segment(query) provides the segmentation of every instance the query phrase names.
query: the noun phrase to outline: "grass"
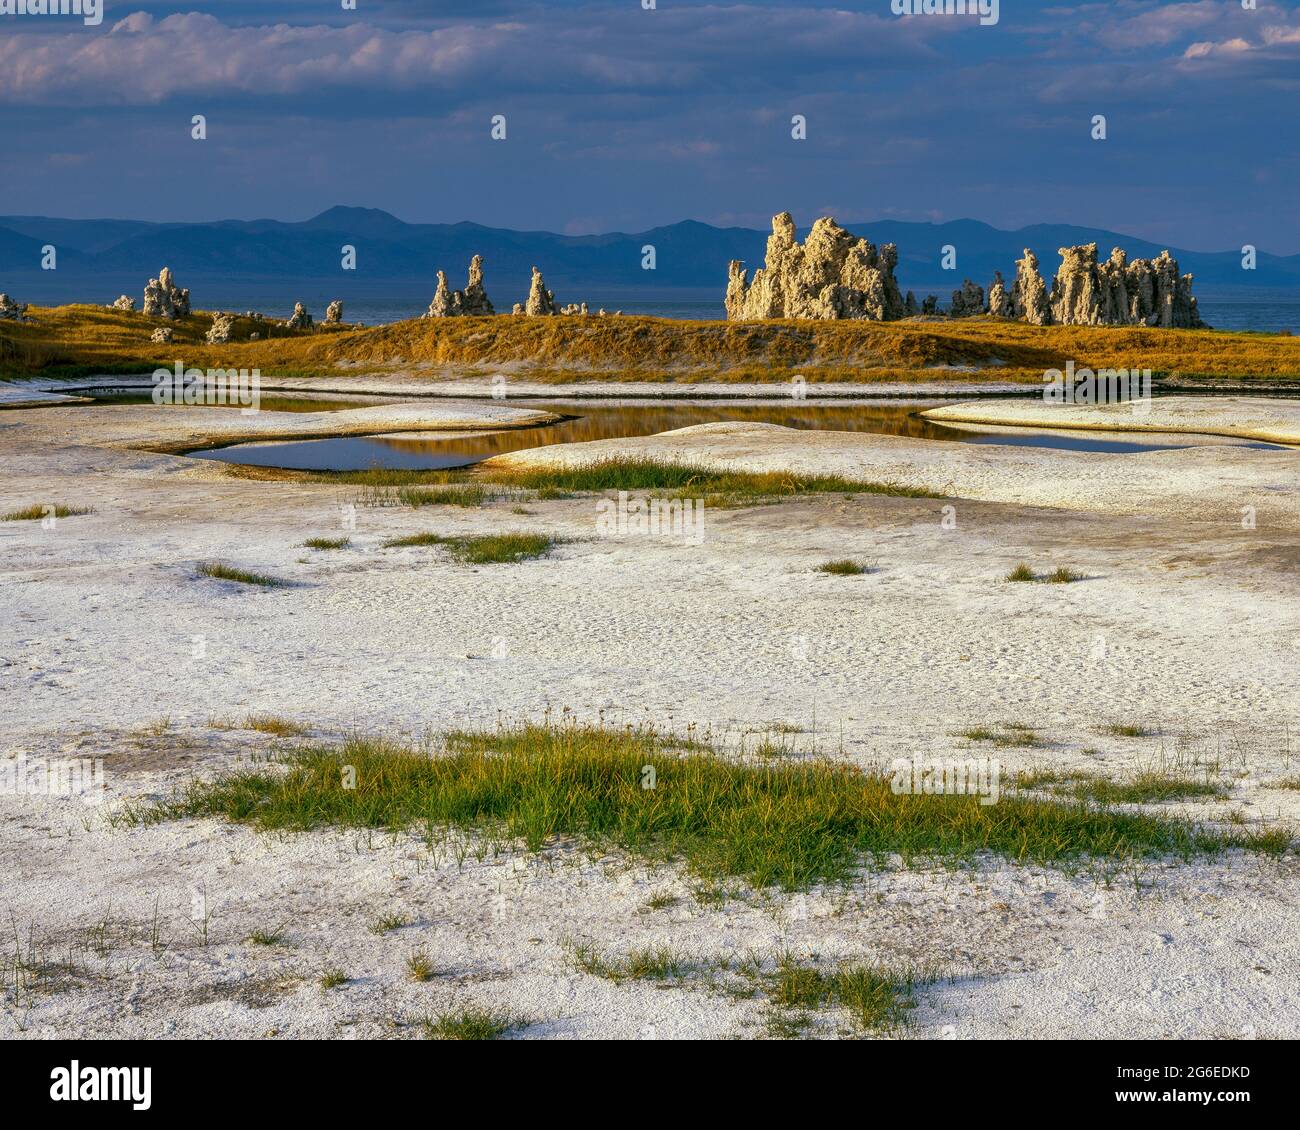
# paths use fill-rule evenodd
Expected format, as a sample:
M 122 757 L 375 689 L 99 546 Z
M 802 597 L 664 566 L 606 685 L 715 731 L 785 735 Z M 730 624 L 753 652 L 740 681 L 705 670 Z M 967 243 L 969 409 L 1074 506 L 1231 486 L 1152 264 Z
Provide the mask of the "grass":
M 433 505 L 448 505 L 469 508 L 480 507 L 503 496 L 503 492 L 492 490 L 479 482 L 433 487 L 403 487 L 397 490 L 397 498 L 404 505 L 415 508 Z
M 318 979 L 318 983 L 323 990 L 330 990 L 348 983 L 350 979 L 342 970 L 336 967 L 330 967 L 323 971 Z
M 537 491 L 539 498 L 562 497 L 574 492 L 614 490 L 653 491 L 672 497 L 701 497 L 729 502 L 748 502 L 813 493 L 871 494 L 915 498 L 943 498 L 942 494 L 894 483 L 851 479 L 835 475 L 798 475 L 788 471 L 752 472 L 719 469 L 703 465 L 668 460 L 612 458 L 569 467 L 534 468 L 489 472 L 492 481 Z
M 172 324 L 176 343 L 162 347 L 148 341 L 153 322 L 142 315 L 91 305 L 32 307 L 33 323 L 0 323 L 0 376 L 75 376 L 104 373 L 138 373 L 172 361 L 178 347 L 196 367 L 260 368 L 264 376 L 336 376 L 338 361 L 359 362 L 374 370 L 402 360 L 457 369 L 510 365 L 518 377 L 543 381 L 574 380 L 786 380 L 798 374 L 811 383 L 930 380 L 937 365 L 969 365 L 994 380 L 1041 384 L 1042 372 L 1074 360 L 1079 367 L 1127 369 L 1135 355 L 1160 378 L 1172 374 L 1264 380 L 1300 376 L 1300 339 L 1277 334 L 1122 327 L 1036 326 L 1000 320 L 962 319 L 941 322 L 791 321 L 736 322 L 638 317 L 521 319 L 508 317 L 411 320 L 375 327 L 324 332 L 293 331 L 236 317 L 233 342 L 211 347 L 204 339 L 213 315 L 200 311 Z M 246 340 L 255 329 L 264 336 L 257 343 Z
M 464 482 L 464 471 L 429 469 L 389 468 L 376 465 L 368 468 L 344 471 L 315 471 L 305 472 L 307 481 L 323 482 L 339 485 L 355 485 L 377 492 L 412 486 L 433 486 Z
M 238 728 L 247 729 L 282 737 L 293 737 L 305 735 L 311 731 L 309 727 L 292 719 L 281 716 L 266 714 L 249 714 L 238 724 Z
M 319 537 L 315 537 L 307 539 L 302 545 L 305 548 L 320 550 L 335 550 L 349 548 L 352 541 L 347 537 L 331 538 Z
M 1031 748 L 1040 745 L 1041 741 L 1035 728 L 1026 724 L 1013 722 L 1002 722 L 991 724 L 977 724 L 957 732 L 952 735 L 975 743 L 991 743 L 1000 748 Z
M 197 571 L 200 576 L 262 587 L 282 587 L 286 585 L 286 581 L 264 574 L 232 567 L 220 562 L 207 561 L 199 564 Z
M 1222 799 L 1228 795 L 1227 789 L 1221 784 L 1204 777 L 1199 778 L 1150 770 L 1143 770 L 1122 781 L 1113 781 L 1103 778 L 1080 779 L 1069 784 L 1066 789 L 1076 797 L 1102 804 L 1141 804 L 1204 798 Z
M 516 1029 L 526 1026 L 527 1020 L 506 1014 L 495 1013 L 481 1008 L 469 1007 L 440 1014 L 424 1021 L 422 1025 L 426 1039 L 447 1040 L 495 1040 Z
M 1300 790 L 1300 776 L 1282 777 L 1270 783 L 1267 787 L 1291 790 Z
M 404 927 L 409 924 L 409 919 L 399 914 L 383 915 L 371 925 L 371 932 L 378 935 L 382 935 Z
M 170 730 L 171 724 L 171 715 L 161 716 L 147 723 L 133 731 L 134 736 L 158 738 L 164 736 Z
M 1101 805 L 1128 804 L 1146 804 L 1202 798 L 1224 799 L 1228 794 L 1227 788 L 1206 774 L 1199 776 L 1150 768 L 1141 770 L 1122 780 L 1112 780 L 1084 770 L 1040 769 L 1019 774 L 1016 782 L 1022 788 L 1042 788 Z
M 0 517 L 0 521 L 19 521 L 42 520 L 48 517 L 63 518 L 90 514 L 95 512 L 92 507 L 72 507 L 62 504 L 51 505 L 47 504 L 33 504 L 26 507 L 6 513 Z
M 267 830 L 306 830 L 328 826 L 398 829 L 420 827 L 432 838 L 437 827 L 471 830 L 540 851 L 558 838 L 574 838 L 603 847 L 613 845 L 651 861 L 679 860 L 708 882 L 743 878 L 755 886 L 802 890 L 815 883 L 848 880 L 862 864 L 882 866 L 894 856 L 956 864 L 986 852 L 1011 860 L 1065 866 L 1086 858 L 1197 857 L 1236 847 L 1275 854 L 1290 846 L 1284 831 L 1222 832 L 1154 815 L 1006 794 L 996 805 L 981 805 L 973 795 L 895 794 L 888 779 L 847 764 L 811 759 L 754 764 L 701 752 L 683 752 L 672 740 L 651 730 L 615 729 L 574 724 L 517 726 L 446 734 L 440 749 L 412 748 L 369 739 L 284 752 L 278 765 L 233 770 L 213 780 L 192 782 L 166 802 L 142 802 L 114 814 L 127 826 L 181 817 L 221 817 Z M 343 788 L 343 766 L 353 767 L 355 788 Z M 656 767 L 654 788 L 644 787 L 646 765 Z
M 643 904 L 645 909 L 650 910 L 657 910 L 666 909 L 675 905 L 680 901 L 678 897 L 670 893 L 662 892 L 653 895 Z
M 284 939 L 284 927 L 278 927 L 272 930 L 255 929 L 249 934 L 248 941 L 253 944 L 264 946 L 278 946 L 282 944 Z
M 412 952 L 406 959 L 406 968 L 411 979 L 417 982 L 427 982 L 435 977 L 435 970 L 431 959 L 425 950 L 421 949 Z
M 867 568 L 859 563 L 851 559 L 837 559 L 828 561 L 816 567 L 816 571 L 834 575 L 860 575 L 867 572 Z
M 475 565 L 499 563 L 514 563 L 545 556 L 557 545 L 557 539 L 547 535 L 513 533 L 471 536 L 446 536 L 429 533 L 423 533 L 384 541 L 384 548 L 405 547 L 438 546 L 446 547 L 454 559 L 462 563 Z
M 1054 584 L 1067 583 L 1072 583 L 1085 579 L 1085 575 L 1078 571 L 1065 567 L 1058 567 L 1046 576 L 1046 582 Z
M 804 1013 L 831 1006 L 844 1008 L 862 1029 L 871 1032 L 896 1030 L 907 1023 L 908 1011 L 915 1007 L 915 989 L 934 980 L 934 975 L 892 971 L 882 966 L 857 963 L 845 964 L 826 971 L 800 963 L 787 956 L 781 959 L 771 980 L 771 1001 L 779 1009 Z
M 1136 738 L 1153 737 L 1160 731 L 1140 723 L 1132 722 L 1114 722 L 1097 727 L 1097 732 L 1103 734 L 1115 737 Z
M 667 946 L 657 946 L 634 949 L 621 959 L 606 959 L 595 946 L 589 943 L 582 943 L 572 947 L 574 965 L 584 972 L 619 983 L 629 980 L 661 981 L 683 979 L 696 967 L 687 956 Z
M 779 956 L 774 967 L 765 972 L 763 960 L 753 953 L 748 958 L 696 959 L 663 944 L 635 949 L 620 957 L 607 957 L 590 942 L 571 946 L 573 966 L 584 972 L 620 984 L 630 981 L 696 983 L 747 998 L 761 988 L 766 990 L 770 1005 L 769 1034 L 794 1038 L 811 1023 L 811 1014 L 829 1008 L 846 1009 L 859 1029 L 877 1033 L 899 1029 L 907 1023 L 909 1010 L 915 1007 L 915 989 L 936 980 L 934 974 L 891 970 L 876 964 L 849 962 L 824 970 L 812 964 L 802 964 L 787 953 Z
M 1085 579 L 1085 574 L 1063 566 L 1057 568 L 1050 573 L 1042 576 L 1036 574 L 1028 564 L 1022 562 L 1016 565 L 1003 579 L 1008 582 L 1019 583 L 1030 583 L 1039 582 L 1056 584 L 1077 582 Z

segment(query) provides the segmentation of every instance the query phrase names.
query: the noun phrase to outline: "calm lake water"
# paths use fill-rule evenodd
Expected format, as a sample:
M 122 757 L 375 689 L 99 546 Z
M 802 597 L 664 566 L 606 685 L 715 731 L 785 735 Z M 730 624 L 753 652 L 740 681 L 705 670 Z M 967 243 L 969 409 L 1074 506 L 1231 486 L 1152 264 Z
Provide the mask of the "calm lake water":
M 917 414 L 936 403 L 860 403 L 722 402 L 615 403 L 560 400 L 544 403 L 529 402 L 528 407 L 570 417 L 558 424 L 444 439 L 351 437 L 238 445 L 192 453 L 194 457 L 248 465 L 303 470 L 361 470 L 373 467 L 404 469 L 448 469 L 467 466 L 495 455 L 545 445 L 650 435 L 698 424 L 731 421 L 761 422 L 801 429 L 868 432 L 936 441 L 1040 447 L 1121 454 L 1193 446 L 1185 436 L 1157 435 L 1141 438 L 1074 431 L 1020 429 L 1008 432 L 981 432 L 944 426 Z M 1262 448 L 1274 446 L 1223 439 L 1223 443 Z M 452 402 L 473 406 L 474 401 Z

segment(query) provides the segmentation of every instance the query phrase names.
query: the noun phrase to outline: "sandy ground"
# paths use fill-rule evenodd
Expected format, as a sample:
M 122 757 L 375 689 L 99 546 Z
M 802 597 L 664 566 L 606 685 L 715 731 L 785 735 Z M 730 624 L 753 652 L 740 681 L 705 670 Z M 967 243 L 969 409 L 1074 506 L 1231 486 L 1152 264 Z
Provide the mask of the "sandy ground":
M 562 845 L 540 857 L 396 837 L 325 833 L 271 838 L 208 820 L 126 830 L 109 819 L 127 799 L 164 795 L 179 782 L 266 755 L 277 739 L 220 724 L 259 711 L 298 719 L 327 741 L 358 730 L 399 736 L 570 709 L 583 718 L 699 725 L 732 746 L 775 722 L 798 727 L 797 752 L 841 752 L 864 764 L 972 751 L 954 732 L 976 721 L 1013 720 L 1041 727 L 1040 747 L 996 751 L 1007 770 L 1055 764 L 1118 775 L 1149 765 L 1221 772 L 1229 799 L 1169 807 L 1212 822 L 1300 822 L 1300 792 L 1277 786 L 1297 773 L 1300 521 L 1297 452 L 1210 447 L 1117 456 L 731 425 L 509 455 L 510 463 L 640 453 L 756 468 L 822 469 L 947 491 L 951 500 L 836 495 L 707 514 L 703 543 L 598 536 L 595 499 L 503 500 L 477 511 L 358 507 L 355 487 L 228 479 L 218 467 L 121 446 L 177 422 L 99 420 L 119 408 L 34 409 L 0 415 L 0 510 L 42 501 L 95 506 L 95 513 L 54 523 L 0 523 L 0 755 L 104 758 L 106 789 L 97 805 L 72 797 L 0 797 L 0 916 L 40 960 L 74 962 L 33 995 L 5 990 L 2 1022 L 11 1036 L 416 1036 L 419 1018 L 471 1004 L 516 1014 L 524 1037 L 747 1037 L 764 1033 L 765 1004 L 715 987 L 612 983 L 573 968 L 570 944 L 592 940 L 613 957 L 639 945 L 673 943 L 706 964 L 751 953 L 875 959 L 936 967 L 949 977 L 922 991 L 909 1037 L 1299 1036 L 1300 878 L 1294 853 L 1071 875 L 991 861 L 961 872 L 895 867 L 804 896 L 742 891 L 719 903 L 682 872 Z M 570 539 L 548 559 L 511 566 L 461 567 L 433 549 L 382 549 L 384 538 L 417 531 L 542 530 Z M 196 577 L 195 563 L 213 557 L 295 582 L 266 592 Z M 1069 585 L 1009 585 L 1000 579 L 1017 562 L 1079 569 L 1088 579 Z M 1101 723 L 1131 719 L 1156 727 L 1158 736 L 1128 740 L 1098 733 Z M 847 555 L 873 564 L 866 576 L 816 574 L 817 563 Z M 141 409 L 202 430 L 214 409 Z M 439 976 L 413 983 L 404 961 L 424 948 Z M 314 535 L 350 536 L 350 549 L 315 553 L 300 543 Z M 251 945 L 249 932 L 282 926 L 284 946 Z M 846 1017 L 820 1015 L 813 1033 L 849 1033 Z M 351 980 L 326 992 L 317 979 L 332 966 Z M 382 935 L 369 927 L 387 913 L 410 923 Z
M 1037 427 L 1213 434 L 1288 444 L 1300 444 L 1300 400 L 1286 400 L 1257 397 L 1178 397 L 1156 398 L 1148 402 L 1089 405 L 1048 405 L 1041 398 L 985 401 L 932 408 L 923 413 L 937 421 Z
M 0 427 L 38 428 L 54 443 L 75 443 L 89 431 L 97 446 L 177 452 L 247 441 L 298 440 L 336 436 L 370 436 L 384 434 L 496 430 L 548 423 L 558 419 L 553 414 L 489 403 L 471 409 L 428 402 L 422 403 L 401 402 L 326 412 L 247 411 L 236 407 L 211 407 L 190 409 L 149 405 L 79 406 L 72 411 L 37 408 L 0 417 Z

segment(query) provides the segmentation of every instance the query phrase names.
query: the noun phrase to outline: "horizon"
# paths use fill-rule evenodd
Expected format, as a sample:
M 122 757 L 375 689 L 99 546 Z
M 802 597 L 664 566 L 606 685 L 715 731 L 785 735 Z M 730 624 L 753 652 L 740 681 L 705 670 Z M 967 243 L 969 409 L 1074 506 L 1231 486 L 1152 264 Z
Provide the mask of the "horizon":
M 544 228 L 520 228 L 489 224 L 468 218 L 455 220 L 411 220 L 382 207 L 372 205 L 334 204 L 301 218 L 289 219 L 274 215 L 240 216 L 219 216 L 206 219 L 161 220 L 124 215 L 75 216 L 38 213 L 0 213 L 0 224 L 7 220 L 94 223 L 140 223 L 163 227 L 269 223 L 288 225 L 312 223 L 334 212 L 349 211 L 377 214 L 410 227 L 475 227 L 518 234 L 543 234 L 570 240 L 594 239 L 612 236 L 637 236 L 687 224 L 696 224 L 722 231 L 770 232 L 770 224 L 756 226 L 736 224 L 722 225 L 691 216 L 643 228 L 626 228 L 575 234 Z M 1117 237 L 1161 245 L 1171 249 L 1207 255 L 1240 253 L 1237 247 L 1193 247 L 1184 242 L 1150 239 L 1138 232 L 1063 220 L 1038 222 L 1008 229 L 972 216 L 957 216 L 944 220 L 903 220 L 893 217 L 847 220 L 831 216 L 848 230 L 882 224 L 903 224 L 933 228 L 963 224 L 976 224 L 1001 234 L 1014 235 L 1036 228 L 1071 227 L 1106 232 Z M 803 234 L 820 215 L 803 221 L 795 214 L 796 229 Z M 1285 258 L 1300 254 L 1259 247 L 1259 253 Z

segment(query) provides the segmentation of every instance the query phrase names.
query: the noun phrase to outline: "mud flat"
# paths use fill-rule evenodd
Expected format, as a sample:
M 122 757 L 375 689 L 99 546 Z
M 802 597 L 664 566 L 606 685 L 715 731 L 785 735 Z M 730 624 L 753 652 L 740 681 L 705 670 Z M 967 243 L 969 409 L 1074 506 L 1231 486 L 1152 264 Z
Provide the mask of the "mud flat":
M 634 457 L 682 462 L 750 472 L 790 471 L 806 475 L 836 475 L 950 494 L 955 498 L 1113 514 L 1177 516 L 1195 513 L 1199 518 L 1231 523 L 1241 520 L 1243 506 L 1267 513 L 1270 526 L 1291 531 L 1300 529 L 1300 493 L 1292 485 L 1300 474 L 1300 451 L 1285 449 L 1263 451 L 1211 446 L 1131 453 L 1115 459 L 1084 452 L 1004 446 L 938 443 L 862 433 L 797 430 L 761 423 L 720 423 L 694 426 L 654 436 L 536 448 L 495 457 L 483 465 L 502 469 L 575 466 L 616 458 Z
M 569 710 L 585 721 L 703 728 L 732 753 L 775 735 L 783 758 L 833 757 L 876 768 L 896 758 L 997 756 L 1005 773 L 1049 769 L 1123 781 L 1145 768 L 1215 781 L 1217 793 L 1140 806 L 1216 829 L 1300 828 L 1295 670 L 1300 654 L 1300 453 L 1219 447 L 1113 455 L 727 424 L 510 454 L 488 469 L 643 455 L 745 469 L 832 473 L 941 491 L 943 499 L 829 493 L 734 509 L 706 506 L 703 540 L 601 536 L 597 493 L 545 498 L 517 490 L 474 507 L 373 505 L 346 483 L 251 481 L 136 445 L 211 436 L 217 409 L 35 408 L 0 419 L 0 513 L 46 502 L 94 509 L 56 522 L 0 521 L 0 758 L 103 758 L 100 804 L 74 796 L 0 796 L 1 907 L 54 972 L 0 1010 L 6 1036 L 413 1036 L 426 1016 L 471 1005 L 518 1017 L 521 1037 L 759 1036 L 769 1032 L 767 1001 L 708 989 L 705 978 L 611 981 L 575 964 L 574 943 L 590 942 L 609 957 L 669 945 L 706 968 L 753 953 L 937 968 L 944 976 L 919 991 L 906 1035 L 940 1037 L 1300 1036 L 1293 977 L 1300 954 L 1300 869 L 1294 851 L 1057 870 L 984 856 L 963 869 L 890 859 L 850 881 L 797 893 L 704 883 L 682 868 L 559 840 L 537 855 L 517 845 L 366 830 L 267 834 L 207 817 L 125 826 L 120 814 L 199 778 L 259 766 L 278 748 L 365 732 L 398 739 Z M 439 547 L 386 547 L 391 538 L 539 532 L 562 539 L 548 556 L 515 564 L 461 565 Z M 288 581 L 266 589 L 199 576 L 211 559 Z M 1073 584 L 1012 584 L 1003 579 L 1016 564 L 1078 571 Z M 1001 745 L 966 736 L 976 724 L 1029 726 L 1033 738 Z M 306 733 L 279 737 L 247 727 L 253 713 L 298 723 Z M 505 406 L 478 420 L 438 414 L 439 427 L 521 423 Z M 812 1020 L 809 1035 L 854 1034 L 847 1017 L 833 1010 Z M 838 557 L 863 561 L 863 575 L 829 576 L 816 567 Z M 407 961 L 417 949 L 432 955 L 437 975 L 415 982 Z M 304 548 L 317 537 L 347 538 L 336 551 Z M 330 968 L 347 980 L 323 989 Z
M 27 434 L 46 436 L 50 442 L 68 442 L 78 436 L 92 435 L 94 447 L 120 447 L 171 454 L 245 442 L 427 433 L 459 433 L 527 427 L 556 422 L 560 418 L 550 413 L 485 403 L 471 407 L 407 402 L 333 411 L 305 412 L 244 411 L 238 407 L 161 407 L 150 405 L 79 406 L 75 411 L 43 411 L 35 408 L 23 414 L 22 425 Z

